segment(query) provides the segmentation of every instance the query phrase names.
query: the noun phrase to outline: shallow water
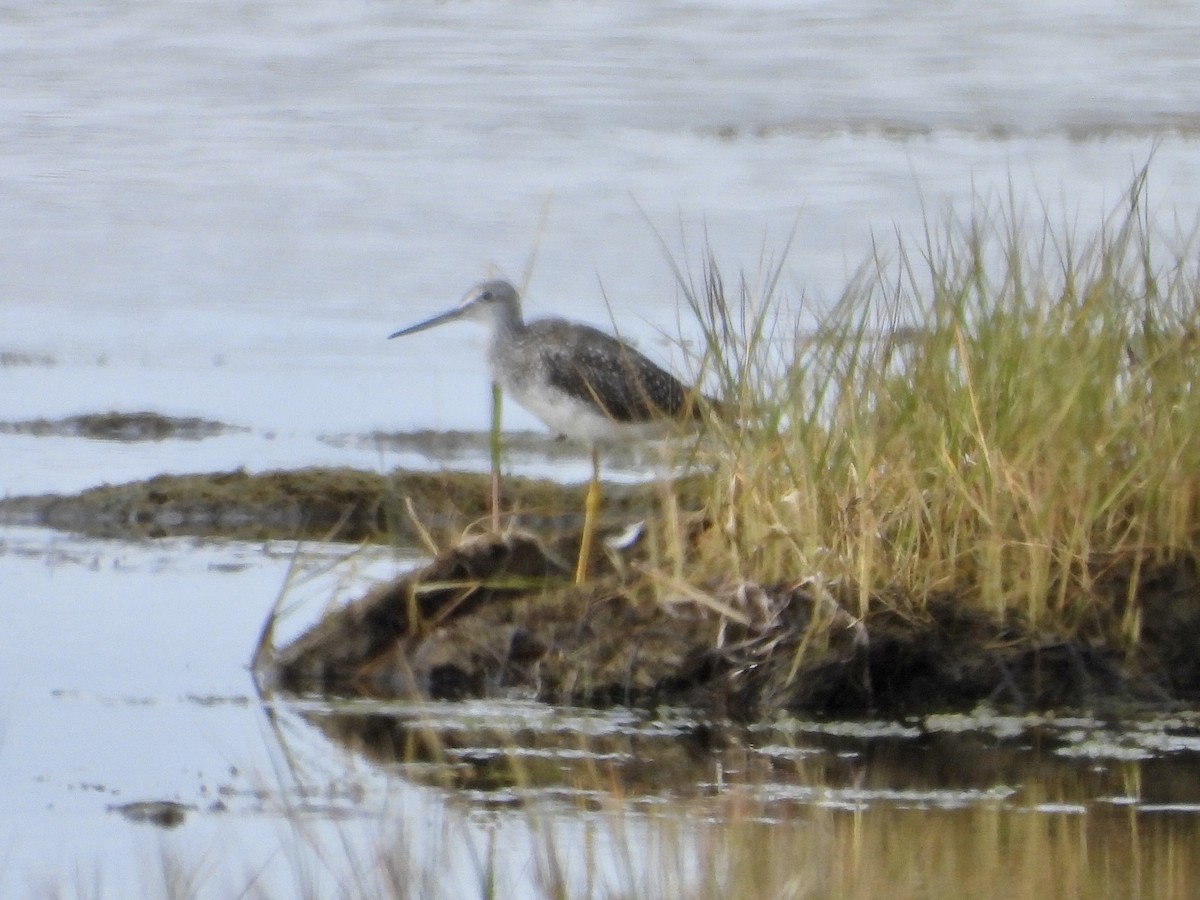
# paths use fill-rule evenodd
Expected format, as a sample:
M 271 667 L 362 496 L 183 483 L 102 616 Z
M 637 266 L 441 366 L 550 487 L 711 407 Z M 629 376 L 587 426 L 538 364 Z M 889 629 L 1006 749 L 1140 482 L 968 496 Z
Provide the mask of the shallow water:
M 951 897 L 960 871 L 987 865 L 1015 891 L 1062 877 L 1110 889 L 1086 896 L 1131 896 L 1135 878 L 1154 889 L 1142 896 L 1189 896 L 1200 883 L 1200 865 L 1186 849 L 1200 836 L 1199 715 L 1187 712 L 1119 724 L 1085 716 L 937 716 L 900 722 L 823 722 L 787 719 L 748 728 L 721 727 L 666 708 L 653 714 L 549 708 L 520 700 L 439 704 L 261 698 L 245 668 L 262 619 L 281 585 L 289 590 L 281 640 L 311 620 L 329 600 L 354 593 L 412 561 L 384 550 L 190 541 L 84 541 L 33 529 L 8 529 L 0 543 L 0 566 L 7 602 L 0 745 L 0 894 L 16 897 L 45 890 L 103 896 L 160 895 L 169 873 L 196 896 L 227 897 L 251 885 L 264 896 L 380 885 L 385 859 L 405 859 L 405 884 L 426 883 L 430 896 L 471 896 L 489 871 L 509 896 L 541 896 L 537 878 L 561 878 L 574 897 L 607 888 L 636 896 L 673 896 L 730 866 L 740 884 L 749 874 L 737 859 L 767 841 L 804 878 L 838 896 L 875 896 L 883 879 L 901 877 L 899 896 L 926 896 L 931 883 Z M 125 817 L 127 803 L 178 803 L 183 821 L 167 829 Z M 1025 874 L 997 870 L 998 859 L 1025 868 Z M 943 855 L 924 858 L 928 840 L 937 840 Z M 850 863 L 854 852 L 870 852 L 872 864 Z
M 1015 198 L 1087 234 L 1154 154 L 1150 196 L 1166 220 L 1196 221 L 1200 17 L 1169 5 L 1021 4 L 996 11 L 931 1 L 902 9 L 870 2 L 789 5 L 760 2 L 578 5 L 475 0 L 459 3 L 304 2 L 253 9 L 222 2 L 121 6 L 84 2 L 51 11 L 0 3 L 0 80 L 11 87 L 0 100 L 6 147 L 0 161 L 0 351 L 36 363 L 4 367 L 0 419 L 15 419 L 119 408 L 198 414 L 268 432 L 274 441 L 243 449 L 250 466 L 341 457 L 311 442 L 313 434 L 482 426 L 490 407 L 479 332 L 467 324 L 389 343 L 384 335 L 452 302 L 493 268 L 520 282 L 536 249 L 527 303 L 534 314 L 556 312 L 606 325 L 611 317 L 649 352 L 687 374 L 688 358 L 663 336 L 692 335 L 658 234 L 680 265 L 696 272 L 707 240 L 731 279 L 742 270 L 753 280 L 793 237 L 782 284 L 789 297 L 827 305 L 870 252 L 873 234 L 887 247 L 895 231 L 917 239 L 923 219 L 969 210 L 972 195 Z M 537 427 L 527 413 L 511 409 L 511 427 Z M 20 468 L 12 477 L 24 492 L 38 480 Z
M 383 469 L 441 464 L 372 440 L 370 433 L 485 426 L 490 401 L 480 334 L 467 324 L 391 343 L 384 335 L 451 303 L 492 270 L 521 281 L 537 250 L 527 293 L 531 313 L 616 321 L 644 350 L 686 375 L 693 337 L 667 255 L 697 273 L 706 241 L 729 277 L 755 280 L 787 251 L 781 284 L 799 316 L 833 301 L 876 238 L 918 237 L 922 221 L 1011 196 L 1086 237 L 1152 155 L 1149 200 L 1169 232 L 1198 220 L 1200 110 L 1200 15 L 1175 3 L 79 3 L 54 8 L 0 1 L 0 422 L 112 410 L 199 415 L 248 429 L 200 441 L 116 442 L 0 433 L 0 494 L 73 490 L 160 473 L 327 463 Z M 352 864 L 337 853 L 394 840 L 396 828 L 417 863 L 477 885 L 489 845 L 513 852 L 513 895 L 531 892 L 541 821 L 575 864 L 595 853 L 617 886 L 658 864 L 675 846 L 682 858 L 744 829 L 748 842 L 808 862 L 825 895 L 868 896 L 881 884 L 902 897 L 915 873 L 932 884 L 974 884 L 972 872 L 1028 886 L 1110 896 L 1188 896 L 1196 892 L 1189 854 L 1200 799 L 1187 769 L 1194 764 L 1193 722 L 1109 732 L 1100 723 L 965 736 L 832 736 L 818 729 L 748 732 L 732 747 L 696 744 L 704 729 L 625 717 L 516 707 L 405 712 L 432 717 L 470 736 L 512 718 L 525 758 L 548 758 L 564 785 L 511 797 L 512 786 L 452 789 L 409 766 L 363 755 L 326 737 L 333 709 L 259 704 L 244 667 L 266 609 L 287 580 L 291 550 L 240 544 L 88 542 L 33 529 L 0 529 L 0 892 L 152 893 L 168 857 L 217 897 L 240 890 L 262 869 L 264 890 L 345 884 Z M 405 561 L 363 555 L 316 580 L 291 585 L 308 615 Z M 578 756 L 539 742 L 594 731 L 618 749 L 584 751 L 615 788 L 580 796 Z M 143 799 L 172 799 L 197 808 L 170 832 L 128 822 L 107 807 Z M 893 834 L 936 835 L 948 849 L 936 862 Z M 582 463 L 513 461 L 522 471 L 550 469 L 563 477 L 584 477 Z M 876 882 L 854 882 L 854 853 L 874 852 Z M 1075 862 L 1054 876 L 1030 847 L 1045 846 Z M 464 753 L 494 757 L 495 747 L 473 735 Z M 508 409 L 511 429 L 538 428 L 526 413 Z M 693 755 L 668 774 L 652 762 Z

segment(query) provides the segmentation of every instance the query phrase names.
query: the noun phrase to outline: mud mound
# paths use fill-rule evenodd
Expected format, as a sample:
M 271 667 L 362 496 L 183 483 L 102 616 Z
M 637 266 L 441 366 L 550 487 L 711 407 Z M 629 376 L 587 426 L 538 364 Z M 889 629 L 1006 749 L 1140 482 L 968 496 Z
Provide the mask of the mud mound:
M 266 670 L 269 682 L 290 692 L 408 698 L 525 697 L 558 704 L 639 706 L 684 705 L 717 716 L 751 721 L 783 710 L 842 715 L 911 713 L 968 708 L 986 701 L 1003 708 L 1040 709 L 1153 702 L 1165 699 L 1161 683 L 1139 671 L 1139 665 L 1105 646 L 1032 632 L 1015 621 L 998 621 L 947 596 L 930 602 L 920 618 L 905 617 L 885 606 L 862 622 L 847 613 L 837 598 L 812 585 L 713 584 L 705 597 L 665 597 L 648 582 L 622 578 L 612 567 L 581 588 L 569 583 L 571 545 L 548 549 L 531 534 L 480 537 L 450 550 L 427 567 L 389 583 L 329 617 L 278 654 Z

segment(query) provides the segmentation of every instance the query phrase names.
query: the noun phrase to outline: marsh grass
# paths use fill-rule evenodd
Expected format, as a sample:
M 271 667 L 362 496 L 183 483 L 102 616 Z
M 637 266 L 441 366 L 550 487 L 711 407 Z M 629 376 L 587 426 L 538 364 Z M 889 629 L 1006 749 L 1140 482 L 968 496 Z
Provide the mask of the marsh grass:
M 710 260 L 698 281 L 678 271 L 685 296 L 706 337 L 704 366 L 735 414 L 712 424 L 713 510 L 722 527 L 721 553 L 706 553 L 707 566 L 766 584 L 816 577 L 838 587 L 841 600 L 860 618 L 881 605 L 919 619 L 932 598 L 949 596 L 978 609 L 1133 647 L 1139 637 L 1138 579 L 1147 566 L 1180 559 L 1194 550 L 1200 489 L 1200 404 L 1195 353 L 1200 337 L 1194 233 L 1163 236 L 1153 226 L 1143 169 L 1113 213 L 1087 238 L 1024 211 L 1014 199 L 978 203 L 970 218 L 929 225 L 917 246 L 899 240 L 893 254 L 877 250 L 829 309 L 804 311 L 819 322 L 815 329 L 789 315 L 778 266 L 731 289 Z M 1125 597 L 1113 598 L 1111 584 L 1120 582 Z

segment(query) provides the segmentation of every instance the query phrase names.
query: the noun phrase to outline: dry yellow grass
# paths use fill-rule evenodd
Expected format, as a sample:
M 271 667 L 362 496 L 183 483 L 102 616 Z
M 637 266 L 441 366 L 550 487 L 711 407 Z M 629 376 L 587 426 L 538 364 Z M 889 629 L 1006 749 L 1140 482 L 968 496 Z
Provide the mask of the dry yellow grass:
M 778 289 L 778 272 L 731 291 L 711 263 L 696 286 L 679 277 L 707 335 L 706 368 L 741 414 L 738 423 L 713 423 L 714 512 L 724 527 L 724 551 L 708 561 L 763 583 L 814 575 L 844 587 L 843 598 L 857 616 L 884 602 L 919 617 L 929 597 L 952 595 L 977 608 L 1074 633 L 1089 632 L 1131 648 L 1139 638 L 1138 577 L 1144 566 L 1187 557 L 1195 548 L 1200 492 L 1200 387 L 1194 352 L 1200 343 L 1200 296 L 1192 237 L 1156 234 L 1144 197 L 1144 170 L 1115 213 L 1086 241 L 1009 207 L 980 206 L 970 220 L 929 229 L 917 250 L 901 243 L 890 261 L 874 256 L 815 327 L 787 317 L 793 310 Z M 1118 570 L 1131 603 L 1117 604 L 1099 587 Z

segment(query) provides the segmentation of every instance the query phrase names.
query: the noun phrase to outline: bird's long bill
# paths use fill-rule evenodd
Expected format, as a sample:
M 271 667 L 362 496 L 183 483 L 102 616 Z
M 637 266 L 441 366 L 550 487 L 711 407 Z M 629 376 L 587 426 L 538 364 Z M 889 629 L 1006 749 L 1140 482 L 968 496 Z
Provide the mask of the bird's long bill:
M 416 333 L 456 319 L 463 314 L 465 308 L 459 307 L 437 315 L 427 320 L 397 331 L 389 335 L 388 340 Z

